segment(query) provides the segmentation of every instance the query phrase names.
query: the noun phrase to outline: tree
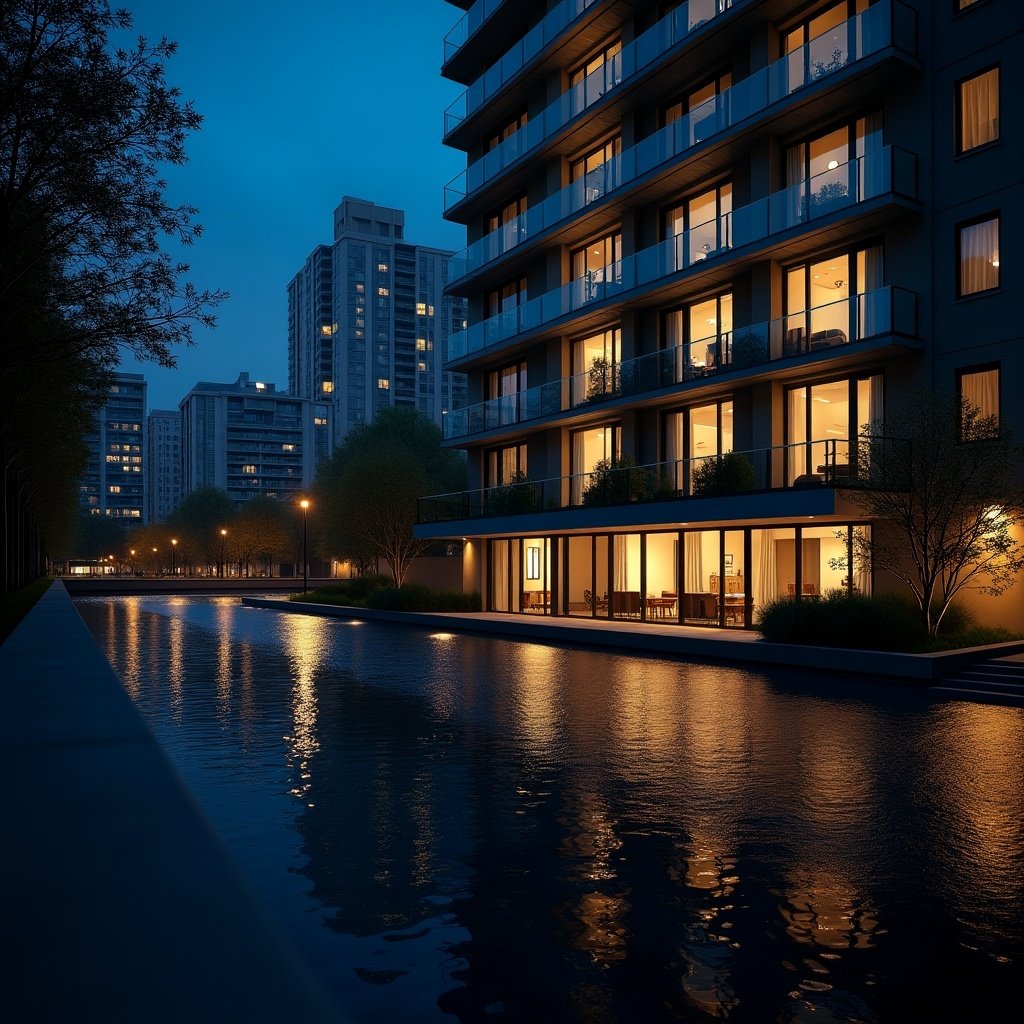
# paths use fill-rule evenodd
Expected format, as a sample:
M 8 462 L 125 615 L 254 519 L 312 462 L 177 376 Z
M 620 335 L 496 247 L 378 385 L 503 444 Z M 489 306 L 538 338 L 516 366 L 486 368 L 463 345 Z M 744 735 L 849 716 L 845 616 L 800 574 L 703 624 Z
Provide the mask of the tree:
M 359 425 L 348 434 L 332 458 L 320 468 L 314 494 L 320 553 L 337 555 L 355 560 L 382 559 L 388 563 L 396 586 L 401 587 L 412 559 L 431 546 L 431 542 L 413 537 L 418 498 L 428 494 L 460 490 L 465 488 L 465 465 L 460 455 L 443 447 L 440 428 L 414 409 L 398 407 L 382 410 L 370 425 Z
M 854 531 L 854 557 L 861 566 L 871 565 L 905 583 L 917 602 L 924 628 L 934 636 L 955 596 L 970 588 L 996 597 L 1012 587 L 1024 566 L 1024 546 L 1014 538 L 1015 528 L 1024 522 L 1024 490 L 1021 483 L 1022 448 L 1013 442 L 994 417 L 987 416 L 957 396 L 919 389 L 881 424 L 866 425 L 857 444 L 858 486 L 850 496 L 868 516 L 893 524 L 892 537 L 883 530 Z
M 129 49 L 113 49 L 108 36 L 131 28 L 130 14 L 112 10 L 106 0 L 8 0 L 0 6 L 0 335 L 4 340 L 4 358 L 0 366 L 0 448 L 4 477 L 4 588 L 25 576 L 24 549 L 43 530 L 52 549 L 75 520 L 75 481 L 85 463 L 82 441 L 105 394 L 122 349 L 169 367 L 175 365 L 174 345 L 191 343 L 193 325 L 213 326 L 212 309 L 226 294 L 200 290 L 185 279 L 189 269 L 161 249 L 166 240 L 188 247 L 201 233 L 193 207 L 169 205 L 159 167 L 185 163 L 185 136 L 200 126 L 201 117 L 164 79 L 164 66 L 177 47 L 164 38 L 152 44 L 141 38 Z M 48 415 L 41 423 L 32 400 L 40 380 L 46 380 Z
M 227 492 L 211 486 L 195 489 L 183 500 L 168 521 L 168 525 L 180 539 L 182 551 L 182 564 L 186 564 L 186 560 L 209 567 L 222 561 L 227 554 L 235 513 L 234 506 Z M 228 530 L 227 538 L 221 534 L 221 530 Z
M 249 575 L 252 566 L 262 560 L 268 575 L 272 574 L 272 563 L 281 561 L 290 554 L 294 546 L 295 518 L 293 510 L 283 503 L 267 496 L 260 495 L 252 498 L 243 506 L 234 521 L 231 533 L 231 557 L 243 567 L 244 575 Z

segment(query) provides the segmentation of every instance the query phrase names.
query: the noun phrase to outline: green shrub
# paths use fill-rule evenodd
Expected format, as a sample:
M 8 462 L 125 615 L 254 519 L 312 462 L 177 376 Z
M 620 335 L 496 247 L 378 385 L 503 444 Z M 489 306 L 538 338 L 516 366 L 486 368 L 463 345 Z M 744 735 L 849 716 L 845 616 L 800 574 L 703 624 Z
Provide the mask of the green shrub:
M 305 593 L 290 595 L 290 600 L 346 606 L 363 606 L 370 595 L 383 588 L 393 588 L 393 583 L 390 577 L 379 574 L 368 574 L 353 579 L 340 581 L 336 584 L 324 587 Z
M 703 458 L 693 470 L 693 494 L 701 496 L 717 496 L 753 490 L 755 486 L 755 477 L 753 464 L 747 456 L 738 452 L 730 452 L 723 455 Z
M 433 589 L 419 584 L 411 583 L 397 589 L 381 589 L 374 592 L 366 601 L 366 607 L 380 610 L 424 612 L 472 612 L 481 610 L 481 598 L 479 592 L 465 593 L 458 591 Z
M 926 638 L 916 608 L 904 599 L 891 595 L 866 596 L 831 590 L 818 600 L 785 596 L 768 603 L 762 610 L 756 626 L 764 638 L 770 642 L 893 651 L 906 651 L 918 648 Z
M 768 603 L 762 610 L 756 625 L 764 639 L 772 642 L 887 651 L 914 652 L 940 651 L 1010 641 L 1019 638 L 1005 629 L 976 626 L 970 613 L 959 605 L 952 605 L 944 617 L 940 636 L 933 638 L 927 637 L 917 605 L 909 599 L 893 594 L 867 596 L 829 590 L 821 599 L 782 597 Z

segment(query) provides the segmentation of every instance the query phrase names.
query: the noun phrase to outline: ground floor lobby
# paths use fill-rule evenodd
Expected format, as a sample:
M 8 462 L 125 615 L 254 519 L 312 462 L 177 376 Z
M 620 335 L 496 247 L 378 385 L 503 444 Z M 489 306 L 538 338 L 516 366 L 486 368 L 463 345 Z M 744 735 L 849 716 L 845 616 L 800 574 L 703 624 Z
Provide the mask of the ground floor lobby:
M 872 588 L 871 574 L 853 558 L 855 532 L 871 530 L 868 525 L 845 522 L 804 522 L 773 525 L 733 525 L 723 528 L 660 527 L 626 533 L 604 532 L 480 538 L 482 590 L 485 611 L 530 615 L 648 622 L 740 630 L 751 629 L 764 605 L 786 595 L 813 600 L 832 590 L 868 594 Z

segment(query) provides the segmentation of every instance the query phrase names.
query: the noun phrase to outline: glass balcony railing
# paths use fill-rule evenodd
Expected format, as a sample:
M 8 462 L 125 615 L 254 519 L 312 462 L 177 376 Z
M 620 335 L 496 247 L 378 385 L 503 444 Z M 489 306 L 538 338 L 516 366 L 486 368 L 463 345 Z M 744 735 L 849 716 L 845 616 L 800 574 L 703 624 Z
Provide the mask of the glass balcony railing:
M 574 182 L 520 218 L 515 230 L 507 224 L 453 258 L 452 280 L 505 252 L 569 214 L 575 213 L 621 186 L 667 162 L 675 160 L 693 146 L 768 110 L 808 85 L 835 74 L 892 45 L 910 54 L 916 51 L 916 12 L 896 0 L 883 0 L 834 29 L 754 73 L 599 168 L 588 181 Z M 596 100 L 607 80 L 616 85 L 647 65 L 658 53 L 648 53 L 647 37 L 676 15 L 678 8 L 632 45 L 641 48 L 639 55 L 628 46 L 615 56 L 619 66 L 608 72 L 601 68 L 590 77 L 605 75 L 574 100 L 565 92 L 547 110 L 444 185 L 444 208 L 446 212 L 534 148 Z M 819 51 L 827 39 L 827 60 Z M 666 48 L 678 41 L 670 33 Z M 638 56 L 647 57 L 642 66 Z
M 720 497 L 782 489 L 825 486 L 848 487 L 856 484 L 857 462 L 854 442 L 838 437 L 637 466 L 620 459 L 619 464 L 585 473 L 534 481 L 524 477 L 502 486 L 418 498 L 417 522 L 426 523 L 561 510 L 708 497 Z
M 444 134 L 447 135 L 492 97 L 527 64 L 557 38 L 583 13 L 598 0 L 563 0 L 529 31 L 446 109 L 444 117 Z M 448 38 L 446 38 L 445 59 L 449 59 Z
M 491 15 L 506 0 L 477 0 L 444 37 L 444 63 L 448 62 Z
M 457 359 L 540 329 L 564 316 L 610 300 L 723 256 L 732 249 L 767 240 L 773 235 L 875 198 L 892 194 L 916 198 L 916 156 L 896 147 L 887 147 L 840 165 L 675 236 L 510 309 L 449 336 L 449 359 Z
M 889 286 L 770 320 L 669 347 L 618 363 L 599 362 L 584 372 L 448 413 L 443 420 L 444 439 L 454 439 L 549 416 L 575 408 L 591 407 L 616 398 L 641 395 L 664 388 L 714 377 L 722 373 L 752 369 L 781 359 L 797 357 L 887 335 L 917 338 L 917 294 L 905 289 Z
M 774 105 L 784 103 L 805 85 L 858 63 L 897 41 L 897 26 L 907 25 L 898 39 L 911 53 L 914 37 L 912 31 L 914 12 L 909 11 L 908 19 L 893 17 L 895 9 L 906 10 L 903 5 L 885 0 L 840 26 L 839 38 L 845 41 L 845 49 L 835 50 L 828 64 L 822 63 L 818 50 L 821 40 L 812 40 L 807 45 L 735 85 L 548 198 L 456 254 L 449 261 L 449 281 L 454 281 L 473 272 L 557 223 L 666 164 L 670 164 L 696 145 L 731 129 L 754 114 L 765 113 Z M 835 31 L 828 32 L 829 45 L 835 47 Z
M 538 145 L 623 82 L 661 58 L 668 50 L 705 24 L 746 0 L 689 0 L 673 10 L 650 29 L 616 54 L 613 59 L 587 76 L 583 81 L 563 94 L 536 117 L 531 119 L 520 129 L 454 178 L 444 189 L 444 207 L 446 211 Z M 468 110 L 468 97 L 463 95 L 464 110 L 456 104 L 446 112 L 446 135 L 450 116 L 457 121 L 465 117 Z

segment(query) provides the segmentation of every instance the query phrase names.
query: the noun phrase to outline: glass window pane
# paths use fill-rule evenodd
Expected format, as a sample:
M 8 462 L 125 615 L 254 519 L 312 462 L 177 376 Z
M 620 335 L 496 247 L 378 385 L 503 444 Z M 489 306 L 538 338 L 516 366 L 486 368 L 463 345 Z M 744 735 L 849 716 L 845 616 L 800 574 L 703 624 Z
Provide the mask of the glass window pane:
M 999 139 L 999 68 L 994 68 L 959 84 L 960 130 L 960 151 L 964 152 Z
M 961 295 L 967 295 L 999 287 L 999 218 L 989 220 L 960 228 L 960 268 L 959 287 Z

